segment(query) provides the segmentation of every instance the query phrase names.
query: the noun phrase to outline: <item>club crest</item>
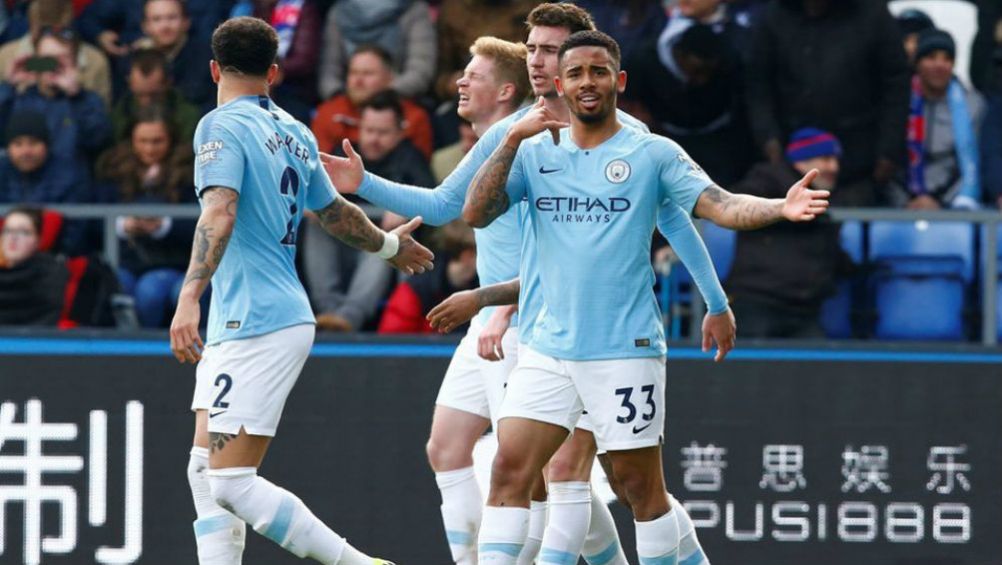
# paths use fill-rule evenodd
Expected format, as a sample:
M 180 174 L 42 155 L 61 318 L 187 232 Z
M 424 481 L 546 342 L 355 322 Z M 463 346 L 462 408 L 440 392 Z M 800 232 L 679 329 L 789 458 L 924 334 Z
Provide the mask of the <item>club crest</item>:
M 611 162 L 606 166 L 605 175 L 608 181 L 617 184 L 625 182 L 631 176 L 631 166 L 625 160 L 618 159 Z

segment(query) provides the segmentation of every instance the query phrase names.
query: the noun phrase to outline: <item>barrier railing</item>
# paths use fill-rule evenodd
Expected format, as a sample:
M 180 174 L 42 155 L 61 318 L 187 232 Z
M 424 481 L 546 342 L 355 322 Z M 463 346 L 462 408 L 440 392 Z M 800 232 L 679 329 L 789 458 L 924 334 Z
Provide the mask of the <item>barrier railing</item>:
M 859 221 L 863 222 L 882 221 L 931 221 L 971 222 L 980 226 L 981 239 L 982 344 L 992 346 L 998 343 L 998 328 L 996 316 L 998 295 L 999 265 L 998 231 L 1002 223 L 1002 214 L 995 210 L 963 211 L 946 210 L 938 211 L 923 211 L 873 208 L 835 208 L 828 212 L 835 221 Z M 145 216 L 149 217 L 168 216 L 175 218 L 198 218 L 200 208 L 196 205 L 138 204 L 65 204 L 61 205 L 46 205 L 47 209 L 58 211 L 68 218 L 79 219 L 99 219 L 104 221 L 103 247 L 105 259 L 115 267 L 119 261 L 119 239 L 115 230 L 115 218 L 122 216 Z M 704 307 L 697 293 L 694 293 L 692 329 L 691 335 L 698 340 L 701 315 Z M 371 206 L 362 206 L 369 216 L 377 215 L 381 210 Z M 0 214 L 4 214 L 12 206 L 0 204 Z

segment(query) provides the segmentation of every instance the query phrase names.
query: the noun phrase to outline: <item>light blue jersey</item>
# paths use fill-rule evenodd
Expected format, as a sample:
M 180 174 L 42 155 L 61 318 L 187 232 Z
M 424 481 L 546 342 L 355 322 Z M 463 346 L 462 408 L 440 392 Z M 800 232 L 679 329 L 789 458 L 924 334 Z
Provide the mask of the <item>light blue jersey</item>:
M 422 216 L 424 221 L 431 225 L 442 225 L 460 217 L 468 188 L 480 167 L 500 145 L 511 126 L 532 108 L 526 106 L 493 124 L 481 137 L 456 168 L 439 186 L 432 190 L 393 182 L 367 173 L 359 188 L 358 195 L 376 205 L 406 217 Z M 524 247 L 522 234 L 529 228 L 523 225 L 526 214 L 516 206 L 498 218 L 488 227 L 475 230 L 478 278 L 482 286 L 509 281 L 519 276 L 520 260 Z M 624 123 L 648 132 L 647 125 L 620 110 L 617 116 Z M 485 324 L 494 308 L 484 308 L 477 317 L 480 322 Z M 526 318 L 520 304 L 520 313 L 510 321 L 513 327 Z
M 651 235 L 661 216 L 671 217 L 681 211 L 686 223 L 701 192 L 713 183 L 676 143 L 662 137 L 624 127 L 597 148 L 582 150 L 569 139 L 569 129 L 562 130 L 560 146 L 554 145 L 548 131 L 522 143 L 506 184 L 510 200 L 515 204 L 527 199 L 537 255 L 529 260 L 538 273 L 538 289 L 531 287 L 523 301 L 536 302 L 535 293 L 543 297 L 528 342 L 533 348 L 559 359 L 586 360 L 662 356 L 666 351 L 660 314 L 653 291 L 654 276 L 650 261 Z
M 225 187 L 240 193 L 235 223 L 226 252 L 212 279 L 212 297 L 209 311 L 207 345 L 264 334 L 298 324 L 315 322 L 308 298 L 295 269 L 296 233 L 305 208 L 320 209 L 332 203 L 337 196 L 331 183 L 319 161 L 316 141 L 310 130 L 263 96 L 246 96 L 231 101 L 207 114 L 199 123 L 194 136 L 196 190 L 200 196 L 207 187 Z

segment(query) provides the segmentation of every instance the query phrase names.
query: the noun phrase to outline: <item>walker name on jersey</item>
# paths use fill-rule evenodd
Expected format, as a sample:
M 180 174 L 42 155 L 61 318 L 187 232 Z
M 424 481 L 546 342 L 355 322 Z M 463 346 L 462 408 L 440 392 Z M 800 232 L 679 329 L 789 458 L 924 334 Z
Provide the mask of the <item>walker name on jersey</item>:
M 284 147 L 288 152 L 291 155 L 304 163 L 308 163 L 310 158 L 310 153 L 308 148 L 302 145 L 291 135 L 283 135 L 275 131 L 274 136 L 265 140 L 265 146 L 273 156 L 279 149 Z
M 538 211 L 554 213 L 550 221 L 565 223 L 610 223 L 614 215 L 628 211 L 631 207 L 631 201 L 622 197 L 602 198 L 580 197 L 540 197 L 535 200 L 535 205 Z
M 200 145 L 197 154 L 197 164 L 203 164 L 216 159 L 218 151 L 222 149 L 224 145 L 222 141 L 210 141 Z

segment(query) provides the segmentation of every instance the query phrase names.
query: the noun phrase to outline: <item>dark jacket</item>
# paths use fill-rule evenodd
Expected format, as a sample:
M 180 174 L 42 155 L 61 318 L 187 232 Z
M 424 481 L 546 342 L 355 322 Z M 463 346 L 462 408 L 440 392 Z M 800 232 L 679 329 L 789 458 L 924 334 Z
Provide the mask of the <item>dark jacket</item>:
M 184 98 L 176 88 L 170 88 L 162 102 L 171 117 L 173 127 L 178 139 L 183 140 L 193 139 L 195 128 L 202 115 L 200 109 Z M 128 138 L 132 117 L 137 110 L 135 99 L 131 93 L 125 93 L 112 108 L 111 117 L 115 141 L 120 141 Z
M 33 111 L 45 115 L 50 135 L 49 157 L 66 167 L 71 161 L 84 168 L 89 167 L 89 162 L 111 138 L 111 125 L 104 102 L 96 93 L 83 89 L 74 97 L 58 96 L 50 98 L 43 96 L 34 85 L 18 95 L 12 85 L 5 82 L 0 85 L 0 130 L 4 129 L 13 112 Z
M 850 270 L 851 262 L 841 248 L 839 240 L 840 226 L 830 221 L 827 216 L 823 216 L 810 223 L 783 222 L 760 230 L 738 232 L 733 266 L 725 285 L 728 294 L 737 297 L 744 295 L 808 313 L 817 312 L 824 299 L 834 292 L 836 275 Z M 769 198 L 781 198 L 801 176 L 787 164 L 762 163 L 755 166 L 744 180 L 729 189 L 734 192 Z
M 809 18 L 801 8 L 802 0 L 776 0 L 763 9 L 754 34 L 747 72 L 749 114 L 756 142 L 760 146 L 772 139 L 784 144 L 792 132 L 803 127 L 815 127 L 831 131 L 840 139 L 844 149 L 841 177 L 847 184 L 869 178 L 878 156 L 898 163 L 904 156 L 910 78 L 900 34 L 884 3 L 865 0 L 832 0 L 827 16 Z
M 981 150 L 982 182 L 986 199 L 989 204 L 997 205 L 999 198 L 1002 198 L 1002 90 L 992 95 L 988 100 L 988 106 L 981 130 Z
M 63 308 L 65 287 L 68 279 L 68 271 L 62 263 L 47 253 L 39 253 L 17 266 L 10 268 L 0 268 L 0 325 L 57 326 Z
M 185 99 L 200 107 L 204 111 L 214 108 L 216 100 L 216 89 L 208 69 L 208 62 L 213 58 L 209 41 L 193 35 L 186 40 L 179 53 L 170 61 L 170 69 L 174 87 L 180 92 Z
M 42 204 L 69 203 L 86 203 L 92 200 L 91 184 L 85 171 L 71 163 L 66 163 L 50 157 L 40 170 L 26 175 L 17 170 L 6 155 L 0 158 L 0 203 L 19 203 Z
M 420 151 L 409 140 L 404 139 L 401 143 L 383 158 L 377 161 L 368 159 L 365 163 L 366 169 L 371 173 L 396 182 L 425 187 L 435 187 L 436 183 L 428 162 Z

